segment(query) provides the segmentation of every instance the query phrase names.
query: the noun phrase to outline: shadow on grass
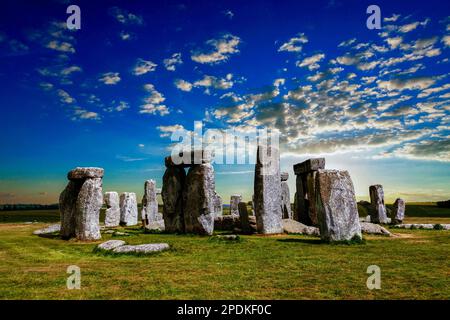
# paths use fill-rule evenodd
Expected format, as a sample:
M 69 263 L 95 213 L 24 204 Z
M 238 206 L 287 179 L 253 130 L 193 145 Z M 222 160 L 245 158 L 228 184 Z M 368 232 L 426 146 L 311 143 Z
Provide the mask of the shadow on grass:
M 317 239 L 294 239 L 290 238 L 288 239 L 279 239 L 276 241 L 291 243 L 289 242 L 298 243 L 315 244 L 326 244 L 328 243 L 321 241 L 323 240 Z
M 58 234 L 60 233 L 50 233 L 48 234 L 38 234 L 37 236 L 39 237 L 51 239 L 62 239 L 60 235 Z

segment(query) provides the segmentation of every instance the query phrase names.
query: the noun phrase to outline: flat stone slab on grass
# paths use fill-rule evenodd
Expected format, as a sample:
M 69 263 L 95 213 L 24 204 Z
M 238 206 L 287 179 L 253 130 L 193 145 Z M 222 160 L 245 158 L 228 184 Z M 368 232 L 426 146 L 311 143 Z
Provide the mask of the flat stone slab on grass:
M 122 246 L 126 244 L 126 242 L 122 240 L 109 240 L 98 245 L 97 248 L 103 250 L 108 250 L 106 251 L 112 250 L 120 246 Z
M 163 251 L 168 249 L 171 247 L 166 243 L 152 243 L 152 244 L 130 245 L 125 245 L 117 247 L 116 248 L 112 250 L 112 252 L 117 253 L 139 253 L 148 254 Z
M 60 230 L 61 225 L 59 224 L 54 224 L 45 228 L 37 230 L 32 233 L 35 235 L 41 235 L 50 234 L 55 232 L 59 232 Z
M 366 222 L 360 222 L 362 232 L 368 234 L 377 234 L 381 235 L 392 236 L 391 232 L 388 231 L 388 230 L 381 226 L 377 224 Z
M 394 226 L 395 228 L 410 229 L 422 229 L 433 230 L 433 229 L 440 230 L 438 229 L 446 230 L 450 230 L 450 224 L 400 224 Z
M 283 228 L 285 233 L 292 234 L 303 234 L 307 235 L 320 236 L 320 233 L 319 228 L 310 226 L 308 226 L 297 221 L 292 219 L 283 219 L 282 222 Z

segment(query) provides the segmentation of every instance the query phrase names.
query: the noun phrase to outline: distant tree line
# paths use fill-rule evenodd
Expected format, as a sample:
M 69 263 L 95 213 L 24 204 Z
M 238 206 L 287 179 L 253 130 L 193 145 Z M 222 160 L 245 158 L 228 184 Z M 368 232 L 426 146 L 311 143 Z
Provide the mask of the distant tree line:
M 8 211 L 29 210 L 49 210 L 58 209 L 60 205 L 56 204 L 43 205 L 41 204 L 3 204 L 5 205 L 0 205 L 0 211 Z
M 441 208 L 450 208 L 450 200 L 446 200 L 448 201 L 439 201 L 437 202 L 437 206 Z

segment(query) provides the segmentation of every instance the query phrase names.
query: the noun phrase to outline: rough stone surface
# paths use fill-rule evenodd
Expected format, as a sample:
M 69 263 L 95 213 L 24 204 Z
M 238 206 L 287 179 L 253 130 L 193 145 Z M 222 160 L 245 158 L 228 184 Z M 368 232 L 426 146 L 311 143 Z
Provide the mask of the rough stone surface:
M 281 179 L 281 201 L 282 209 L 283 219 L 291 219 L 293 218 L 292 214 L 290 198 L 290 192 L 289 187 L 287 182 L 287 178 L 286 180 Z
M 214 229 L 215 206 L 215 188 L 214 169 L 212 165 L 208 163 L 204 164 L 199 164 L 190 168 L 186 177 L 184 196 L 185 201 L 184 214 L 185 232 L 190 233 L 204 234 L 211 235 Z
M 158 206 L 156 188 L 156 182 L 153 180 L 147 180 L 144 185 L 144 195 L 142 201 L 141 219 L 143 224 L 144 228 L 151 230 L 164 230 L 164 222 L 162 214 L 158 212 Z
M 240 202 L 238 205 L 238 209 L 240 220 L 240 228 L 243 233 L 251 233 L 254 231 L 253 230 L 250 225 L 249 218 L 249 216 L 247 208 L 247 204 L 244 202 Z
M 214 218 L 219 217 L 223 215 L 223 204 L 221 196 L 215 192 L 214 203 L 214 209 L 215 213 L 214 214 Z
M 119 226 L 120 222 L 120 203 L 119 196 L 117 192 L 106 192 L 104 196 L 105 203 L 107 208 L 105 212 L 105 227 L 115 227 Z
M 120 195 L 120 224 L 127 226 L 133 226 L 138 224 L 138 214 L 136 197 L 136 193 L 125 192 Z
M 281 171 L 280 176 L 281 181 L 287 181 L 289 178 L 289 173 L 287 172 L 282 172 Z
M 78 195 L 80 191 L 84 181 L 77 180 L 79 181 L 69 181 L 66 187 L 60 195 L 59 202 L 60 215 L 61 223 L 60 234 L 63 239 L 68 239 L 75 236 L 75 228 L 76 206 Z
M 369 189 L 371 206 L 369 212 L 371 216 L 371 223 L 381 223 L 385 224 L 388 223 L 386 209 L 384 201 L 384 196 L 383 187 L 380 185 L 373 185 L 369 187 Z
M 233 195 L 231 195 L 230 202 L 230 214 L 238 216 L 239 214 L 238 206 L 239 204 L 242 200 L 242 196 L 237 194 Z
M 319 228 L 305 225 L 299 222 L 292 219 L 284 219 L 282 220 L 283 228 L 284 232 L 290 234 L 303 234 L 307 235 L 320 236 L 320 233 Z
M 189 167 L 198 164 L 203 164 L 211 162 L 213 157 L 210 151 L 206 150 L 196 150 L 189 152 L 184 152 L 181 158 L 176 161 L 170 156 L 165 158 L 165 166 L 168 167 L 174 166 Z
M 429 230 L 436 229 L 436 224 L 398 224 L 400 225 L 395 225 L 396 228 L 409 229 L 427 229 Z M 439 224 L 442 228 L 444 230 L 450 230 L 450 224 Z
M 315 201 L 321 237 L 322 240 L 331 242 L 340 241 L 351 240 L 356 237 L 361 239 L 362 237 L 353 183 L 347 171 L 327 170 L 318 170 L 316 184 Z
M 104 169 L 102 168 L 90 167 L 77 167 L 69 172 L 68 175 L 68 179 L 71 180 L 83 180 L 95 178 L 102 178 L 104 174 Z
M 394 203 L 393 209 L 391 213 L 391 219 L 392 223 L 399 224 L 401 224 L 404 219 L 405 215 L 405 202 L 403 199 L 399 198 L 397 198 Z
M 183 196 L 183 191 L 186 178 L 186 174 L 184 169 L 179 167 L 168 167 L 165 172 L 163 178 L 163 184 L 161 194 L 163 202 L 163 219 L 164 217 L 165 230 L 169 232 L 185 232 L 184 221 L 184 214 L 183 209 L 184 205 Z
M 109 240 L 98 245 L 97 248 L 103 250 L 112 250 L 118 247 L 122 246 L 126 244 L 126 242 L 122 240 Z
M 282 222 L 281 199 L 281 191 L 279 163 L 279 150 L 275 147 L 268 145 L 258 144 L 257 159 L 255 167 L 254 188 L 254 203 L 257 225 L 258 232 L 264 234 L 275 234 L 283 232 Z M 267 161 L 263 161 L 263 156 L 268 154 Z
M 378 234 L 382 235 L 391 236 L 392 234 L 388 230 L 381 226 L 380 225 L 367 222 L 360 222 L 362 232 L 368 234 Z
M 102 178 L 94 178 L 92 179 L 87 179 L 84 183 L 78 195 L 76 206 L 75 229 L 76 239 L 85 241 L 101 239 L 100 227 L 99 222 L 100 210 L 103 204 L 102 182 Z
M 300 175 L 304 174 L 321 169 L 325 169 L 325 159 L 323 158 L 312 158 L 314 159 L 309 159 L 301 163 L 294 165 L 294 172 L 296 175 Z
M 216 217 L 214 220 L 214 228 L 215 230 L 224 231 L 232 231 L 236 228 L 240 228 L 241 224 L 239 216 L 225 215 L 220 217 Z
M 35 235 L 42 235 L 49 234 L 60 231 L 61 225 L 59 224 L 54 224 L 42 229 L 36 230 L 32 233 Z
M 130 245 L 124 245 L 117 247 L 111 251 L 115 253 L 136 253 L 149 254 L 169 249 L 171 247 L 166 243 L 152 243 L 152 244 Z
M 317 213 L 315 198 L 316 200 L 316 189 L 317 171 L 314 171 L 307 174 L 306 175 L 307 192 L 306 197 L 305 195 L 306 200 L 308 212 L 308 216 L 310 223 L 314 226 L 318 226 L 319 224 Z

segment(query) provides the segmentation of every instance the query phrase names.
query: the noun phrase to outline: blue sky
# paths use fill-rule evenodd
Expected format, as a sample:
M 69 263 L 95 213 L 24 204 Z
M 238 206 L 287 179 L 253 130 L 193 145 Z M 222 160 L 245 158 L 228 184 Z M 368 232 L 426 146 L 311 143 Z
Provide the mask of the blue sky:
M 441 1 L 376 1 L 325 1 L 162 1 L 3 1 L 0 16 L 0 134 L 0 203 L 54 203 L 65 185 L 67 171 L 76 166 L 99 166 L 105 168 L 104 190 L 131 191 L 141 196 L 145 179 L 156 179 L 159 188 L 164 170 L 163 157 L 169 154 L 170 133 L 178 127 L 193 131 L 194 121 L 203 121 L 205 128 L 235 128 L 244 132 L 253 128 L 269 127 L 281 131 L 281 168 L 290 173 L 291 194 L 295 189 L 292 165 L 310 157 L 325 156 L 329 169 L 341 169 L 350 171 L 359 198 L 367 198 L 369 184 L 384 184 L 387 202 L 401 196 L 409 201 L 450 199 L 449 83 L 450 3 Z M 249 201 L 253 190 L 253 167 L 249 165 L 216 165 L 216 188 L 226 201 L 232 193 L 241 193 Z M 366 26 L 366 7 L 375 3 L 381 8 L 382 30 L 369 30 Z M 81 9 L 81 30 L 68 30 L 65 23 L 68 4 L 78 4 Z

